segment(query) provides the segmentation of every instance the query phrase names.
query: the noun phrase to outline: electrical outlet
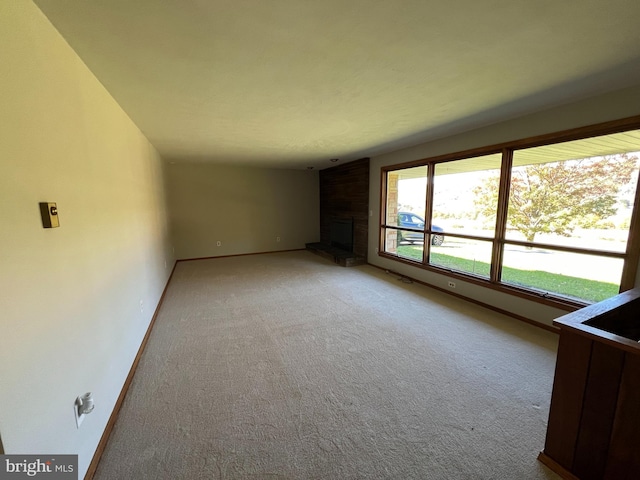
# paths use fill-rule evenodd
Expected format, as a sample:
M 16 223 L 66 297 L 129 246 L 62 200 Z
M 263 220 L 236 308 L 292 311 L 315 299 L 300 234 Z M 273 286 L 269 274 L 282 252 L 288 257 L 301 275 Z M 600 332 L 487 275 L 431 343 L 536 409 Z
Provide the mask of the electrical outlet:
M 144 304 L 143 300 L 140 300 L 140 310 L 142 314 L 144 311 Z
M 280 242 L 280 236 L 277 236 L 276 239 L 277 242 Z
M 164 260 L 164 265 L 165 271 L 167 268 L 167 262 L 168 261 Z
M 222 244 L 222 243 L 221 241 L 217 241 L 216 244 L 219 248 Z
M 454 288 L 454 289 L 456 288 L 456 284 L 454 282 L 450 281 L 449 280 L 448 285 L 450 288 Z

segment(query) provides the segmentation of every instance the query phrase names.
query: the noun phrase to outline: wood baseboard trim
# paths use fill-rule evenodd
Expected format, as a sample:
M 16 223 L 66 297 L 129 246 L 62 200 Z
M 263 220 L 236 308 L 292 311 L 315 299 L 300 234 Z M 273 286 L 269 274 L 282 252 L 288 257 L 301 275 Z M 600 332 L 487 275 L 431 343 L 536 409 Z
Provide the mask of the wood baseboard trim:
M 559 335 L 560 329 L 549 325 L 547 325 L 525 317 L 494 306 L 465 296 L 411 277 L 370 263 L 367 264 L 396 276 L 407 278 L 413 282 L 439 291 L 478 305 L 523 322 L 543 329 Z
M 559 464 L 554 460 L 541 451 L 537 457 L 538 461 L 539 461 L 550 469 L 555 473 L 565 480 L 581 480 Z
M 185 262 L 190 261 L 205 260 L 227 258 L 245 256 L 270 254 L 291 252 L 300 251 L 305 251 L 305 248 L 300 248 L 298 249 L 293 249 L 270 251 L 258 252 L 238 254 L 226 255 L 216 256 L 200 257 L 181 259 L 177 260 L 177 262 Z
M 152 330 L 169 285 L 175 271 L 177 265 L 176 261 L 168 278 L 164 289 L 156 308 L 129 372 L 102 435 L 88 469 L 83 480 L 92 480 L 98 467 L 100 460 L 108 442 L 111 433 L 117 420 L 120 410 L 132 381 L 143 352 L 145 350 L 150 334 Z

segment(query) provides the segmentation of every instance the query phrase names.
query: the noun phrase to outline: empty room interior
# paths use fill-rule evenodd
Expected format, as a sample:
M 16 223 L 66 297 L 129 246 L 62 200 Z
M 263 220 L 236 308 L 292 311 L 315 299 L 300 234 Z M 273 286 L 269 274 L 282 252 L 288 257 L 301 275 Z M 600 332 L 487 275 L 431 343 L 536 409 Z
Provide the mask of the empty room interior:
M 640 224 L 638 182 L 640 148 L 640 3 L 632 0 L 445 2 L 199 0 L 13 0 L 0 2 L 0 453 L 11 455 L 78 455 L 77 478 L 423 479 L 631 478 L 640 468 L 628 442 L 640 442 L 640 429 L 620 425 L 627 403 L 640 398 L 640 387 L 625 384 L 640 371 L 639 326 L 628 324 L 615 360 L 617 376 L 603 395 L 587 369 L 581 413 L 568 406 L 559 415 L 552 412 L 552 395 L 579 382 L 577 359 L 560 378 L 558 347 L 565 329 L 556 319 L 592 311 L 640 288 Z M 587 347 L 596 357 L 612 350 L 619 331 L 606 335 L 606 346 Z M 554 437 L 572 429 L 575 447 Z M 594 416 L 610 411 L 611 426 Z

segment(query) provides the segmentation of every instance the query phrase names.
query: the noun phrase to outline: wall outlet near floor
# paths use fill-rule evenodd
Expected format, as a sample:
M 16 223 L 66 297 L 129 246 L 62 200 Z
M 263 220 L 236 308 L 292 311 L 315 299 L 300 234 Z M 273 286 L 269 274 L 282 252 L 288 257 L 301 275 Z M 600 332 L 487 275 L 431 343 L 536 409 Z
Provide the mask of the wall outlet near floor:
M 280 242 L 280 236 L 277 236 L 276 238 L 276 242 Z
M 219 248 L 222 244 L 222 243 L 221 241 L 217 241 L 216 244 Z
M 144 304 L 143 300 L 140 300 L 140 312 L 143 313 L 144 311 Z
M 454 282 L 450 281 L 449 280 L 448 285 L 450 288 L 454 288 L 454 289 L 456 288 L 456 284 Z

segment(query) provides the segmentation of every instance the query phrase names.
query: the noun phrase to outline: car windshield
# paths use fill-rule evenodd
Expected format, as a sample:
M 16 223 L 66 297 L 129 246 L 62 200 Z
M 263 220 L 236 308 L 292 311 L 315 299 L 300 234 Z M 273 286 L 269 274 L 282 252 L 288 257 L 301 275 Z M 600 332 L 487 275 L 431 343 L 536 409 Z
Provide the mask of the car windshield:
M 423 228 L 424 224 L 424 220 L 420 217 L 416 215 L 412 214 L 399 214 L 399 218 L 401 223 L 408 225 L 407 226 Z

